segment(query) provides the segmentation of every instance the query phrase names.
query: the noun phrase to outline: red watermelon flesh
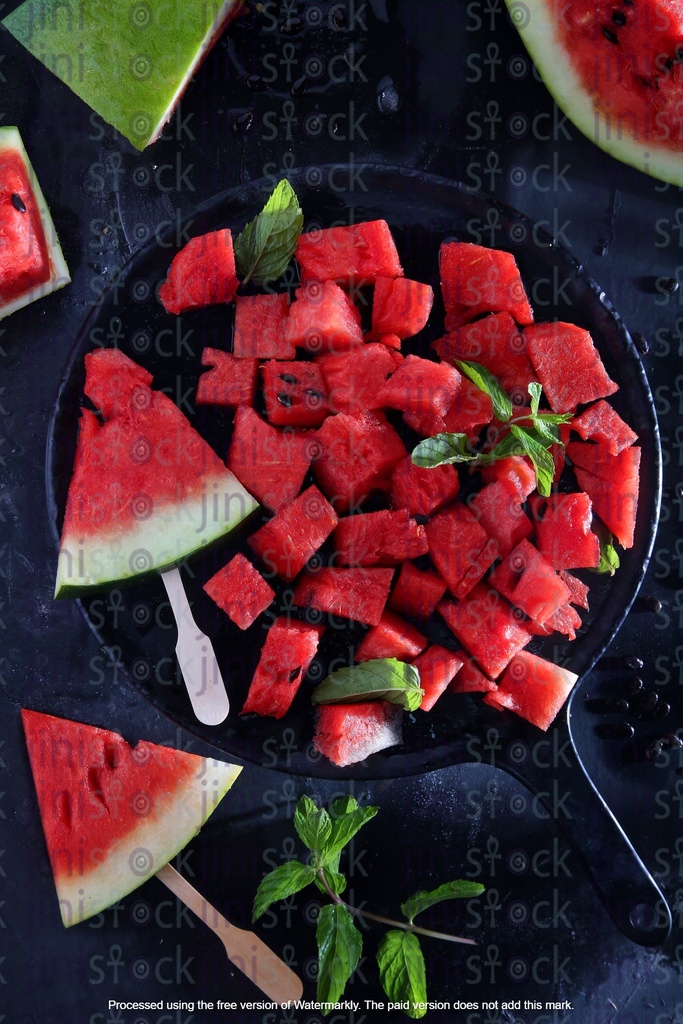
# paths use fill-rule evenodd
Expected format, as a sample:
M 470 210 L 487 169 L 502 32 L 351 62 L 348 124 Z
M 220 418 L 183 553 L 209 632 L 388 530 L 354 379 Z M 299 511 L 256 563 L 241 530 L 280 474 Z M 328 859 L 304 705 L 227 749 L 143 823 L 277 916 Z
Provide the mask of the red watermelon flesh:
M 496 689 L 496 683 L 488 678 L 478 667 L 472 658 L 469 657 L 464 660 L 464 663 L 449 686 L 449 691 L 455 693 L 464 693 L 481 692 L 485 693 Z
M 296 354 L 294 344 L 287 338 L 286 331 L 290 306 L 289 297 L 285 292 L 276 294 L 238 295 L 235 301 L 235 316 L 233 338 L 233 354 L 239 358 L 257 358 L 294 359 Z
M 595 512 L 604 522 L 625 549 L 633 546 L 638 501 L 641 449 L 634 447 L 625 448 L 616 456 L 609 455 L 602 446 L 581 442 L 571 442 L 567 447 L 567 454 L 571 458 L 578 483 L 591 498 Z
M 455 500 L 459 490 L 459 476 L 454 466 L 448 465 L 425 468 L 414 465 L 409 455 L 394 467 L 391 479 L 391 505 L 397 509 L 405 509 L 412 515 L 431 515 Z
M 442 432 L 465 433 L 473 443 L 478 437 L 482 428 L 493 420 L 493 408 L 491 398 L 463 375 L 458 393 L 444 416 L 439 416 L 432 413 L 404 413 L 403 419 L 407 425 L 422 437 L 428 437 Z
M 544 623 L 562 606 L 569 601 L 570 592 L 553 567 L 528 540 L 522 540 L 495 569 L 490 578 L 490 583 L 514 605 L 519 608 L 530 618 L 539 623 Z
M 546 731 L 564 704 L 578 677 L 573 673 L 526 651 L 521 651 L 511 661 L 499 682 L 498 688 L 485 696 L 484 701 L 499 709 L 506 708 L 513 711 L 541 729 Z
M 308 572 L 302 576 L 294 588 L 293 602 L 297 607 L 308 607 L 373 626 L 379 623 L 388 597 L 394 570 L 390 568 L 334 568 L 324 567 L 314 574 Z
M 315 435 L 322 446 L 322 453 L 312 467 L 321 489 L 340 513 L 356 510 L 372 491 L 389 491 L 391 473 L 398 462 L 405 457 L 406 451 L 400 437 L 383 415 L 369 412 L 356 416 L 341 413 L 327 418 Z
M 256 389 L 258 370 L 258 359 L 238 358 L 227 352 L 208 347 L 204 347 L 201 358 L 202 366 L 212 367 L 199 377 L 196 398 L 197 404 L 208 404 L 232 406 L 249 405 L 253 402 Z
M 378 342 L 388 347 L 388 348 L 400 351 L 401 347 L 401 339 L 395 334 L 385 334 L 387 333 L 379 335 Z
M 547 498 L 536 496 L 531 499 L 532 511 L 536 526 L 536 541 L 539 550 L 555 569 L 590 568 L 598 566 L 600 558 L 600 547 L 598 537 L 591 531 L 592 515 L 591 499 L 586 492 L 554 494 Z
M 121 736 L 110 731 L 23 709 L 22 718 L 46 842 L 64 925 L 68 927 L 95 915 L 126 896 L 168 863 L 195 835 L 241 772 L 240 767 L 140 740 L 133 749 Z
M 444 600 L 437 606 L 437 610 L 462 645 L 471 654 L 488 677 L 495 679 L 515 655 L 530 642 L 531 636 L 529 631 L 517 618 L 510 604 L 493 589 L 484 583 L 480 583 L 462 600 L 456 602 Z
M 328 415 L 327 391 L 320 368 L 314 363 L 300 360 L 288 361 L 278 361 L 272 360 L 262 365 L 263 391 L 267 417 L 273 425 L 299 427 L 318 427 Z
M 551 409 L 556 413 L 572 412 L 577 406 L 613 394 L 618 388 L 608 375 L 589 332 L 572 324 L 560 322 L 533 324 L 524 329 L 528 352 Z
M 401 359 L 383 344 L 376 342 L 367 344 L 344 353 L 328 353 L 316 357 L 316 364 L 320 366 L 326 385 L 330 410 L 335 413 L 343 412 L 355 414 L 380 407 L 379 394 L 388 377 L 395 371 Z
M 281 431 L 266 422 L 250 407 L 241 406 L 236 411 L 232 438 L 227 461 L 228 467 L 250 492 L 271 511 L 277 511 L 298 495 L 312 459 L 318 456 L 321 449 L 313 437 L 302 436 L 289 431 Z
M 576 630 L 583 624 L 580 616 L 569 602 L 557 609 L 545 622 L 541 623 L 534 620 L 528 620 L 527 627 L 534 635 L 548 636 L 554 632 L 562 633 L 570 640 L 576 639 Z
M 101 349 L 87 355 L 85 393 L 99 407 L 103 423 L 90 411 L 83 409 L 72 478 L 70 482 L 60 548 L 56 590 L 57 596 L 168 567 L 228 532 L 256 508 L 256 502 L 165 394 L 150 389 L 151 376 L 117 349 Z
M 476 520 L 488 535 L 497 542 L 498 548 L 497 554 L 504 557 L 522 540 L 532 533 L 533 525 L 524 511 L 519 497 L 514 494 L 503 480 L 497 480 L 486 485 L 472 497 L 469 503 L 470 510 Z
M 414 355 L 408 355 L 384 385 L 378 398 L 382 405 L 416 415 L 429 414 L 437 416 L 444 416 L 453 403 L 460 389 L 462 377 L 456 369 L 444 363 L 439 363 Z
M 575 431 L 585 440 L 592 440 L 604 445 L 611 455 L 616 455 L 624 449 L 630 446 L 638 439 L 636 434 L 606 401 L 600 400 L 586 409 L 571 421 L 571 428 Z
M 286 581 L 291 581 L 302 570 L 306 563 L 322 545 L 334 529 L 338 521 L 335 511 L 316 487 L 312 485 L 290 503 L 282 507 L 276 515 L 248 538 L 249 545 L 268 569 Z
M 159 298 L 167 312 L 176 314 L 193 309 L 232 302 L 239 284 L 235 269 L 235 259 L 231 231 L 226 228 L 192 238 L 173 258 L 166 280 L 159 289 Z
M 558 570 L 558 574 L 569 590 L 570 596 L 570 603 L 588 610 L 589 606 L 588 599 L 589 587 L 575 576 L 564 570 Z
M 354 657 L 355 662 L 360 663 L 375 659 L 394 658 L 403 661 L 413 660 L 427 645 L 426 637 L 414 627 L 393 612 L 385 610 L 378 624 L 368 631 L 356 650 Z
M 319 705 L 316 710 L 316 728 L 313 740 L 314 747 L 324 756 L 341 768 L 364 760 L 373 754 L 402 742 L 402 708 L 383 700 L 369 702 Z
M 246 630 L 271 603 L 275 596 L 274 592 L 258 571 L 243 554 L 237 553 L 228 564 L 218 571 L 202 588 L 241 630 Z
M 424 526 L 420 525 L 403 509 L 393 512 L 386 510 L 349 516 L 340 519 L 332 537 L 335 564 L 344 566 L 359 565 L 364 566 L 375 565 L 392 566 L 427 553 L 428 545 Z
M 487 545 L 488 539 L 487 534 L 464 504 L 455 504 L 433 516 L 426 528 L 430 558 L 453 595 L 461 598 L 478 582 L 496 558 L 496 552 Z M 477 566 L 476 573 L 471 572 L 473 566 Z
M 418 569 L 411 561 L 405 561 L 402 566 L 389 602 L 389 607 L 409 619 L 425 621 L 431 616 L 446 590 L 446 582 L 436 573 Z
M 253 713 L 278 719 L 286 714 L 317 651 L 324 627 L 311 625 L 284 617 L 278 617 L 269 630 L 241 714 Z
M 524 456 L 510 456 L 494 462 L 487 466 L 482 467 L 481 472 L 482 480 L 486 483 L 491 483 L 499 480 L 509 487 L 510 491 L 524 501 L 536 488 L 536 474 L 531 460 Z
M 430 711 L 438 699 L 449 687 L 463 665 L 464 660 L 463 656 L 438 645 L 431 645 L 417 657 L 413 662 L 414 667 L 418 669 L 420 677 L 420 685 L 424 692 L 424 696 L 419 708 L 424 711 Z
M 378 275 L 391 278 L 404 276 L 391 231 L 385 220 L 374 220 L 351 225 L 323 229 L 302 234 L 299 238 L 295 255 L 300 268 L 302 280 L 335 281 L 340 284 L 373 283 Z
M 448 242 L 440 246 L 440 269 L 441 285 L 446 313 L 446 330 L 451 331 L 481 314 L 491 312 L 508 312 L 518 324 L 532 324 L 534 317 L 514 257 L 509 253 L 466 242 Z
M 429 285 L 403 277 L 376 277 L 372 309 L 372 336 L 395 335 L 401 340 L 415 335 L 425 327 L 431 311 L 434 297 L 433 289 Z
M 526 339 L 508 312 L 492 314 L 472 323 L 465 324 L 433 343 L 433 347 L 441 359 L 451 363 L 461 360 L 483 364 L 498 380 L 505 391 L 518 391 L 523 401 L 528 398 L 528 384 L 536 378 L 535 371 L 526 350 Z
M 286 326 L 286 336 L 291 345 L 304 349 L 312 355 L 324 352 L 343 353 L 364 344 L 359 311 L 347 294 L 333 281 L 310 280 L 297 290 L 295 300 L 291 306 Z

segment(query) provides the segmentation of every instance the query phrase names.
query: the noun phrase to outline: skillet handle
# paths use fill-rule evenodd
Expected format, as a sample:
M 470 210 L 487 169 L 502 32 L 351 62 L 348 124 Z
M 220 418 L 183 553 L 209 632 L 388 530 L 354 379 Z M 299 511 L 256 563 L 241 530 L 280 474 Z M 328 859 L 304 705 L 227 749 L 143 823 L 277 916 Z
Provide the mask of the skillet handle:
M 563 831 L 581 862 L 610 917 L 627 938 L 642 946 L 659 946 L 667 940 L 672 926 L 671 911 L 660 889 L 586 772 L 577 754 L 566 722 L 557 725 L 557 755 L 552 766 L 540 767 L 528 764 L 519 765 L 519 747 L 511 743 L 501 766 L 535 792 L 539 800 Z

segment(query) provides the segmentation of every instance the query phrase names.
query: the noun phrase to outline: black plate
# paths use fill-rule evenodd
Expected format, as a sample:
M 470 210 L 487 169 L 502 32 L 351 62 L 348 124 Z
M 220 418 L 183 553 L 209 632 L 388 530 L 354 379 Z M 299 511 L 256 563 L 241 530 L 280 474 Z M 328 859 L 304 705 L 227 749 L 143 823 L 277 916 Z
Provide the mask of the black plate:
M 627 613 L 643 577 L 653 542 L 660 500 L 661 453 L 652 396 L 637 353 L 625 327 L 600 288 L 570 254 L 528 218 L 458 183 L 403 169 L 338 165 L 291 175 L 306 218 L 306 228 L 383 217 L 392 227 L 407 276 L 430 282 L 438 293 L 438 246 L 443 239 L 452 237 L 507 249 L 517 256 L 538 320 L 558 318 L 591 330 L 610 375 L 621 385 L 613 404 L 639 435 L 642 451 L 641 490 L 635 541 L 614 578 L 589 575 L 592 608 L 577 639 L 570 645 L 557 636 L 533 642 L 530 648 L 583 676 L 607 647 Z M 89 624 L 135 685 L 173 720 L 223 751 L 246 761 L 294 773 L 324 777 L 371 778 L 404 776 L 473 759 L 472 744 L 493 727 L 504 741 L 533 739 L 539 733 L 513 714 L 495 712 L 475 697 L 445 695 L 431 714 L 405 715 L 404 744 L 342 771 L 321 758 L 312 747 L 312 712 L 305 683 L 288 715 L 281 721 L 238 716 L 266 632 L 262 620 L 243 633 L 205 596 L 201 585 L 246 542 L 244 528 L 183 564 L 183 578 L 199 624 L 212 638 L 234 708 L 227 722 L 218 727 L 201 726 L 193 717 L 174 659 L 175 628 L 162 585 L 158 577 L 84 598 L 80 605 Z M 221 456 L 227 452 L 232 415 L 220 409 L 193 405 L 203 346 L 228 347 L 232 311 L 227 306 L 177 318 L 166 314 L 154 296 L 175 251 L 189 236 L 228 225 L 235 235 L 259 210 L 275 181 L 260 181 L 219 196 L 197 208 L 183 233 L 168 231 L 132 258 L 85 321 L 65 368 L 54 411 L 48 444 L 47 485 L 55 538 L 59 535 L 73 459 L 82 394 L 84 354 L 100 345 L 116 345 L 154 374 L 154 387 L 166 389 Z M 348 657 L 348 646 L 363 633 L 362 627 L 328 631 L 308 677 L 322 679 L 332 657 Z M 412 344 L 412 350 L 425 352 L 430 341 L 442 333 L 442 311 L 437 302 L 428 327 Z M 445 627 L 437 624 L 429 638 L 453 643 Z M 294 272 L 287 272 L 282 287 L 295 288 Z M 278 594 L 279 610 L 287 607 L 289 590 Z

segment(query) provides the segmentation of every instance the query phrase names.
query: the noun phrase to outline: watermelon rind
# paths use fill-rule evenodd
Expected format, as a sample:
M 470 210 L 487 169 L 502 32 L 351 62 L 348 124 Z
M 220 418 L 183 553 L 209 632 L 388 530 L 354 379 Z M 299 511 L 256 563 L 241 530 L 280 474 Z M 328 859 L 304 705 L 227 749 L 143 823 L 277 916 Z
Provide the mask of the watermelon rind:
M 546 86 L 560 108 L 580 131 L 599 148 L 622 162 L 660 180 L 683 187 L 683 145 L 676 151 L 654 138 L 637 139 L 611 124 L 593 101 L 567 53 L 558 30 L 559 21 L 564 15 L 565 5 L 554 0 L 505 0 L 512 24 L 516 27 L 528 52 Z
M 140 150 L 156 140 L 171 116 L 192 76 L 226 24 L 241 8 L 243 0 L 215 0 L 211 3 L 201 0 L 147 0 L 129 3 L 83 0 L 72 6 L 62 0 L 27 0 L 3 20 L 3 24 L 16 39 L 98 114 Z
M 0 319 L 8 316 L 19 309 L 67 285 L 71 280 L 69 272 L 48 206 L 25 148 L 18 128 L 14 126 L 0 127 L 0 150 L 9 150 L 18 153 L 26 169 L 31 186 L 34 200 L 39 211 L 46 242 L 50 266 L 50 279 L 31 289 L 0 307 Z

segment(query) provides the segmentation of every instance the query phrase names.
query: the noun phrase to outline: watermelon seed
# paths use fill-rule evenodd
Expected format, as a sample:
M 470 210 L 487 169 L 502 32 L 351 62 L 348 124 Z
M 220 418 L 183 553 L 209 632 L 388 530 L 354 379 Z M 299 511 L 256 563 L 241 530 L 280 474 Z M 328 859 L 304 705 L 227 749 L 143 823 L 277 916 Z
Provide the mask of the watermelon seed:
M 14 207 L 18 212 L 25 213 L 27 208 L 24 202 L 20 196 L 16 193 L 12 193 L 11 198 L 11 202 Z
M 612 12 L 612 19 L 613 23 L 619 27 L 622 27 L 626 25 L 627 21 L 626 15 L 621 11 L 617 10 Z
M 679 748 L 683 747 L 683 741 L 675 732 L 670 732 L 665 734 L 662 738 L 664 745 L 669 748 Z
M 291 683 L 295 682 L 301 672 L 301 665 L 299 667 L 292 669 L 289 676 L 289 682 Z
M 663 743 L 661 739 L 657 739 L 645 750 L 645 757 L 649 760 L 656 760 L 663 748 Z
M 634 332 L 633 336 L 633 340 L 637 350 L 642 354 L 647 354 L 649 350 L 649 343 L 645 337 L 639 332 Z
M 254 117 L 253 111 L 247 110 L 239 114 L 234 120 L 232 126 L 235 133 L 239 135 L 242 135 L 247 133 L 251 127 Z
M 277 393 L 277 401 L 286 408 L 291 408 L 293 401 L 291 396 L 285 393 Z
M 278 375 L 281 380 L 287 384 L 293 385 L 298 382 L 296 377 L 291 374 L 286 373 L 282 373 Z
M 660 720 L 667 717 L 671 710 L 670 704 L 666 701 L 659 698 L 651 714 L 651 717 L 656 720 Z
M 606 26 L 602 26 L 601 30 L 604 37 L 610 42 L 614 44 L 618 44 L 618 37 L 615 32 Z
M 631 680 L 626 689 L 627 696 L 636 696 L 643 688 L 643 680 L 639 677 L 635 676 L 633 680 Z
M 635 703 L 635 706 L 640 713 L 650 714 L 653 711 L 658 702 L 658 695 L 653 691 L 644 691 Z
M 263 91 L 267 88 L 267 84 L 261 75 L 253 74 L 247 77 L 246 82 L 249 89 L 255 92 L 259 92 Z
M 628 739 L 634 736 L 635 731 L 632 725 L 626 721 L 619 723 L 602 723 L 596 727 L 596 733 L 600 738 L 609 739 Z
M 679 281 L 675 278 L 668 278 L 661 282 L 660 283 L 662 288 L 665 293 L 669 294 L 673 294 L 677 292 L 679 287 Z

